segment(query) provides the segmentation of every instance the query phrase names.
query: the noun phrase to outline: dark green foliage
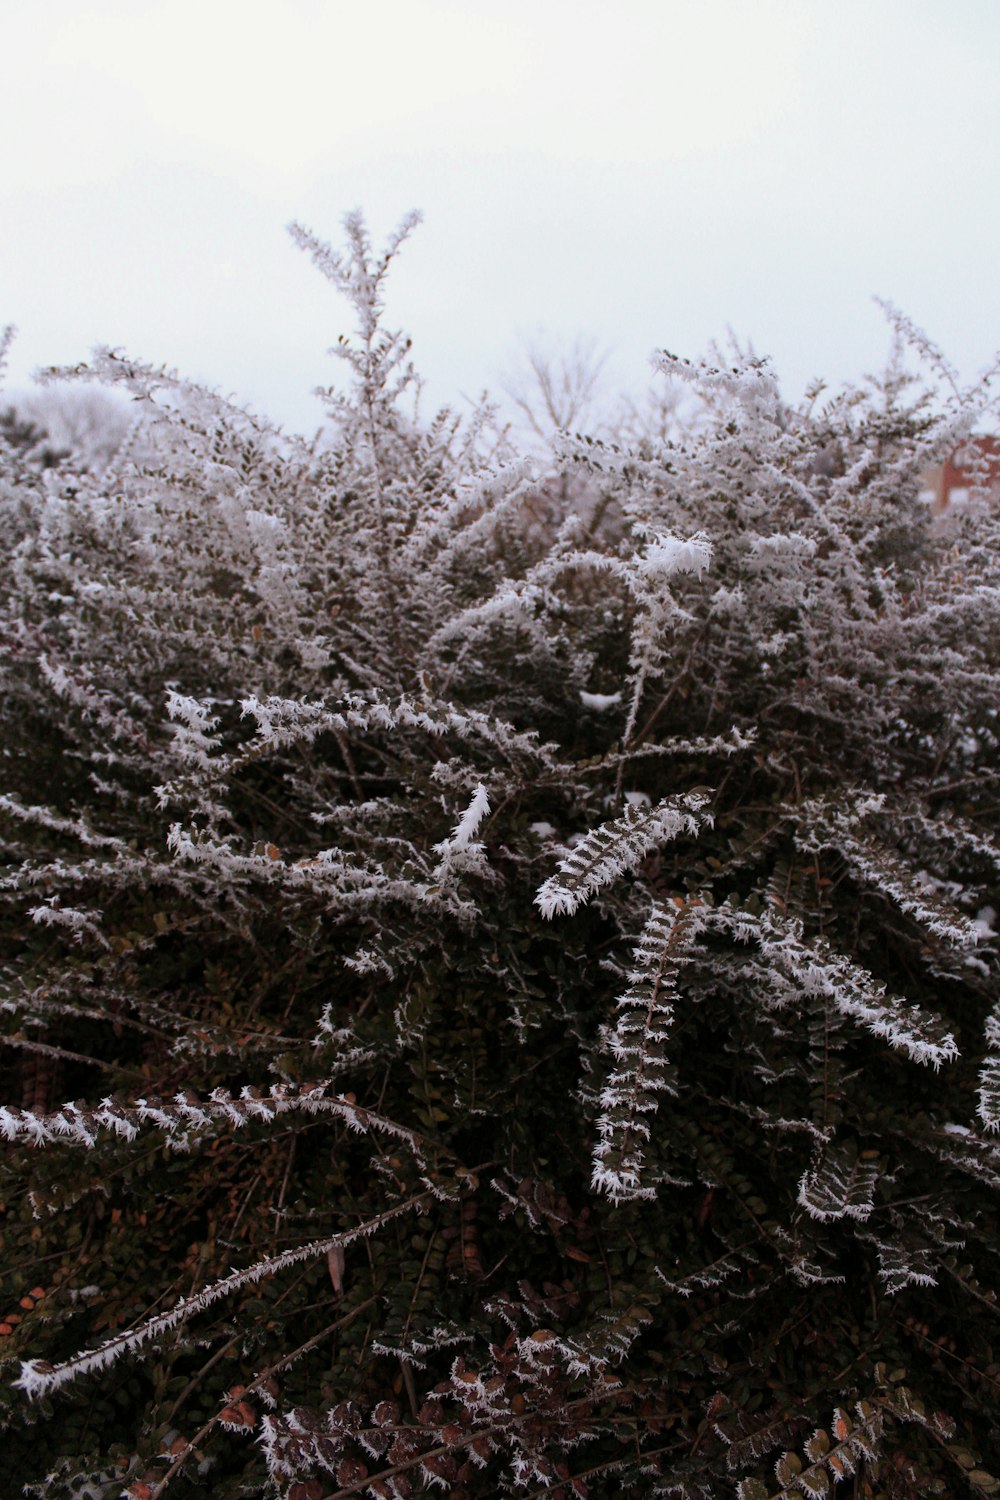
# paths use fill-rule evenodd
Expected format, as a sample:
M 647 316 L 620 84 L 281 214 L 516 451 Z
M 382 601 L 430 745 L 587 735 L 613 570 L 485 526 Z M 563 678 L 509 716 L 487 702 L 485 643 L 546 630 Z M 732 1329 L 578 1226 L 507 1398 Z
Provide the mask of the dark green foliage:
M 0 432 L 3 551 L 3 1025 L 0 1410 L 12 1494 L 161 1496 L 404 1497 L 435 1485 L 455 1496 L 701 1497 L 993 1495 L 996 1466 L 1000 1019 L 995 1000 L 998 523 L 985 509 L 933 528 L 919 494 L 921 470 L 969 434 L 985 393 L 913 393 L 897 367 L 873 389 L 789 409 L 760 361 L 696 367 L 665 357 L 666 374 L 696 382 L 703 414 L 681 442 L 619 446 L 567 437 L 561 457 L 579 503 L 546 535 L 525 518 L 536 481 L 482 414 L 465 430 L 445 415 L 425 429 L 405 413 L 408 343 L 381 329 L 379 299 L 386 268 L 354 218 L 343 258 L 298 230 L 297 238 L 358 311 L 351 398 L 330 398 L 330 442 L 308 446 L 166 373 L 99 352 L 93 370 L 150 407 L 143 458 L 44 485 Z M 578 518 L 597 510 L 617 520 L 597 537 Z

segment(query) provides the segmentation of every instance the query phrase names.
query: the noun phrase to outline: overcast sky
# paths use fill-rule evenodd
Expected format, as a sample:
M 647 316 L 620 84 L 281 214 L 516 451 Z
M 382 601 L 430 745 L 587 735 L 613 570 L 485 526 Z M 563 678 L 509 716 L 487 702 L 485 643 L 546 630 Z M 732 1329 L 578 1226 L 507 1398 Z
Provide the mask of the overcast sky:
M 351 316 L 284 231 L 293 216 L 338 245 L 343 213 L 361 206 L 377 243 L 411 207 L 426 218 L 400 259 L 388 298 L 391 324 L 410 331 L 433 404 L 496 387 L 521 338 L 590 336 L 613 349 L 613 373 L 624 386 L 642 388 L 656 346 L 692 356 L 729 328 L 771 357 L 789 396 L 818 374 L 836 384 L 882 366 L 889 339 L 872 295 L 888 296 L 939 342 L 965 377 L 974 377 L 1000 347 L 1000 3 L 996 0 L 585 0 L 19 0 L 0 0 L 5 65 L 0 102 L 0 321 L 19 326 L 7 387 L 22 386 L 37 365 L 78 361 L 100 342 L 215 384 L 291 426 L 312 429 L 321 411 L 310 391 L 342 370 L 326 353 Z

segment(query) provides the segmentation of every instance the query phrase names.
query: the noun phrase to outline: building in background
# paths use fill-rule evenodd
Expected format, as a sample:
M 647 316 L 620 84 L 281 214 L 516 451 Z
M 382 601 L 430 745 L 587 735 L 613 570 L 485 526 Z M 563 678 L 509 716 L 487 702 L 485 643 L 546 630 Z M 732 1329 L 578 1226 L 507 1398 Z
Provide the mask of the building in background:
M 923 477 L 925 488 L 929 493 L 932 515 L 944 515 L 952 506 L 965 504 L 974 489 L 985 490 L 989 498 L 1000 503 L 1000 438 L 986 435 L 975 435 L 942 464 L 926 472 Z

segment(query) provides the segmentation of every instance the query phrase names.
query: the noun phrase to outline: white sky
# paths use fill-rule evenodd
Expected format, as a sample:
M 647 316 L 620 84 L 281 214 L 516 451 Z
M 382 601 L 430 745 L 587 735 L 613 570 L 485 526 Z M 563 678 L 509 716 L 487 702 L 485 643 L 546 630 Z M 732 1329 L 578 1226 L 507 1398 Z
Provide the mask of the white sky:
M 642 388 L 655 346 L 692 356 L 729 328 L 772 357 L 789 396 L 818 374 L 835 383 L 882 367 L 889 339 L 872 294 L 889 297 L 939 342 L 966 378 L 976 375 L 1000 346 L 1000 2 L 993 0 L 411 0 L 0 0 L 4 77 L 0 98 L 0 318 L 19 327 L 7 388 L 23 386 L 37 365 L 80 361 L 100 341 L 215 384 L 292 426 L 312 429 L 321 413 L 309 390 L 341 376 L 326 350 L 351 324 L 350 313 L 284 232 L 293 216 L 336 245 L 345 211 L 363 208 L 377 244 L 410 207 L 426 219 L 403 253 L 389 292 L 389 323 L 409 330 L 432 404 L 495 388 L 522 335 L 591 336 L 614 349 L 613 369 L 621 384 Z

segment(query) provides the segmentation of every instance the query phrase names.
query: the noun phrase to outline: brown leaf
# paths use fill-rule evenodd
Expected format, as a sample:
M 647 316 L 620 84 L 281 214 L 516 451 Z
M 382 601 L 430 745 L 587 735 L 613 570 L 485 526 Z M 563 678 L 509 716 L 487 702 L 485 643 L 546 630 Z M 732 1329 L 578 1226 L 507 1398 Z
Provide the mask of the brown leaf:
M 342 1296 L 344 1291 L 345 1254 L 343 1248 L 338 1244 L 327 1249 L 327 1261 L 331 1282 L 336 1295 Z

